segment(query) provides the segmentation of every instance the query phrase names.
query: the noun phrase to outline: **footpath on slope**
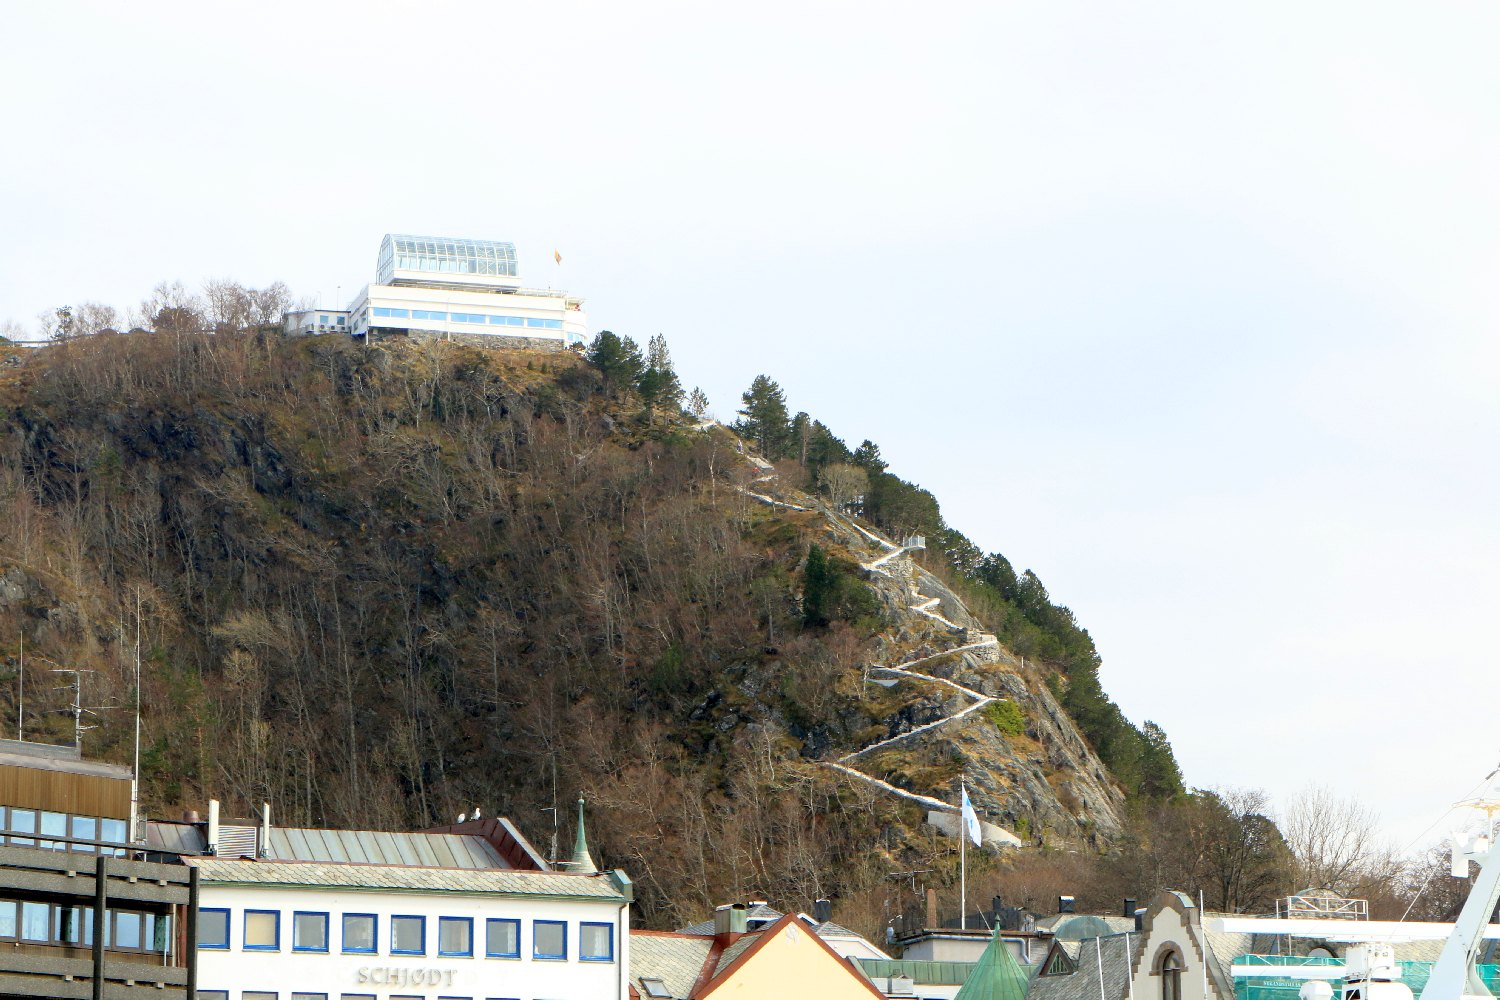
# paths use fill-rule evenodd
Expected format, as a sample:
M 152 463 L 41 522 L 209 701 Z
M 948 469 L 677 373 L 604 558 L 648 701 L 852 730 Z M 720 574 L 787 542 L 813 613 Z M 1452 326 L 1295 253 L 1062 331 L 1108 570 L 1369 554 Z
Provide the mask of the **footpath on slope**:
M 873 743 L 833 761 L 822 761 L 824 766 L 867 783 L 889 794 L 927 806 L 932 810 L 947 813 L 959 813 L 959 807 L 939 799 L 906 790 L 857 769 L 853 764 L 860 757 L 883 748 L 932 731 L 965 717 L 993 702 L 1006 700 L 986 695 L 951 680 L 914 670 L 921 664 L 969 651 L 998 648 L 998 637 L 984 634 L 980 639 L 892 667 L 872 665 L 869 672 L 945 685 L 973 699 L 969 705 L 940 719 Z M 829 517 L 849 527 L 885 551 L 872 561 L 860 564 L 867 571 L 896 579 L 885 567 L 897 558 L 925 548 L 925 539 L 909 539 L 908 544 L 898 545 L 863 527 L 851 518 L 842 517 L 829 511 Z M 932 610 L 941 605 L 941 598 L 927 598 L 913 582 L 910 586 L 911 596 L 918 602 L 908 605 L 909 610 L 940 623 L 953 633 L 969 636 L 971 631 Z M 736 449 L 742 457 L 762 474 L 750 482 L 751 486 L 774 482 L 778 477 L 772 464 L 751 453 L 736 434 Z M 741 493 L 774 507 L 808 512 L 814 508 L 781 500 L 743 487 L 737 487 Z M 1019 846 L 1020 840 L 1001 828 L 985 823 L 986 832 L 994 831 L 994 840 Z M 696 426 L 700 431 L 725 426 L 715 421 L 706 421 Z

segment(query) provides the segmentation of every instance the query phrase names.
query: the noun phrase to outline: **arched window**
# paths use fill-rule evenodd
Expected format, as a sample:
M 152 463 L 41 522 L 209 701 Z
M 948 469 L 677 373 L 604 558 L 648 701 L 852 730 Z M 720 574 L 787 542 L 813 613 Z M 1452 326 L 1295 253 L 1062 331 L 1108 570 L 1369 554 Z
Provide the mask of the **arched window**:
M 1160 979 L 1160 1000 L 1182 1000 L 1181 981 L 1184 964 L 1180 953 L 1174 949 L 1169 949 L 1162 954 L 1158 960 L 1156 972 Z

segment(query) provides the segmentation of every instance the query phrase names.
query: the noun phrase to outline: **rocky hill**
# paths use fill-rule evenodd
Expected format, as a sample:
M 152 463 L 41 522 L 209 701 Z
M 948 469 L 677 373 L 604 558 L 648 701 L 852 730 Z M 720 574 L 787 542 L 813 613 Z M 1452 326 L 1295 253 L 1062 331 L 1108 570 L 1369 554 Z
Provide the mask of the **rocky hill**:
M 88 753 L 128 761 L 136 652 L 142 661 L 145 803 L 162 814 L 218 796 L 243 815 L 269 800 L 281 822 L 387 828 L 431 825 L 477 806 L 509 814 L 546 849 L 557 809 L 585 794 L 600 862 L 632 871 L 647 926 L 683 924 L 722 899 L 759 896 L 802 907 L 821 894 L 842 897 L 844 922 L 877 926 L 884 873 L 923 866 L 951 874 L 953 844 L 928 819 L 966 780 L 996 842 L 1105 847 L 1120 829 L 1126 794 L 1064 707 L 1094 676 L 1011 648 L 1016 630 L 1064 609 L 1022 610 L 925 548 L 911 548 L 801 483 L 796 462 L 768 463 L 727 427 L 641 413 L 640 401 L 574 355 L 510 354 L 442 344 L 379 347 L 222 334 L 94 336 L 33 352 L 0 374 L 0 645 L 10 682 L 0 684 L 0 715 L 34 738 L 67 738 L 55 667 L 84 667 L 84 703 L 99 707 Z

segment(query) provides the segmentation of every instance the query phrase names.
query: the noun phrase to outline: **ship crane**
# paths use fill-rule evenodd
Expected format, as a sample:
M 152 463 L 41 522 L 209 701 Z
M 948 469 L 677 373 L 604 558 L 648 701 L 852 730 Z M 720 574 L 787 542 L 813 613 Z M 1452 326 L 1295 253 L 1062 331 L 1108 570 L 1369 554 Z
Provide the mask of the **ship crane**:
M 1500 767 L 1486 778 L 1478 797 L 1457 804 L 1483 813 L 1483 821 L 1476 829 L 1454 837 L 1451 873 L 1455 878 L 1467 878 L 1471 861 L 1479 864 L 1479 872 L 1459 916 L 1422 993 L 1421 1000 L 1456 1000 L 1474 998 L 1489 1000 L 1493 995 L 1482 980 L 1476 966 L 1490 919 L 1500 901 L 1500 857 L 1494 857 L 1496 817 L 1500 814 Z

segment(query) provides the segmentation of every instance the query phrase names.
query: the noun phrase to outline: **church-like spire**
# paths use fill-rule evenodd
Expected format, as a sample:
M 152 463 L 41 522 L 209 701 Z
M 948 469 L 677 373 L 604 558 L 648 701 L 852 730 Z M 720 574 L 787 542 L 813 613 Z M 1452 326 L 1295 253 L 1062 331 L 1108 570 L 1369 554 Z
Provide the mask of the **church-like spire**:
M 578 820 L 576 840 L 572 859 L 568 865 L 568 869 L 573 872 L 593 874 L 597 872 L 597 867 L 590 853 L 586 839 L 584 815 L 585 799 L 581 796 L 578 801 Z

